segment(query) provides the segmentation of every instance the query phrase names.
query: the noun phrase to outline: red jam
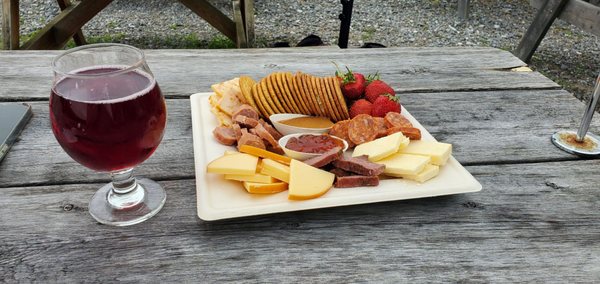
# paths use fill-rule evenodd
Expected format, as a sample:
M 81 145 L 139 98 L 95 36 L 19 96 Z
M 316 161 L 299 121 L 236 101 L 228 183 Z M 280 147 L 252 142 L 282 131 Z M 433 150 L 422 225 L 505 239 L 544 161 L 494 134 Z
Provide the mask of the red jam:
M 288 149 L 300 152 L 309 153 L 324 153 L 329 150 L 337 146 L 344 148 L 343 142 L 326 134 L 320 135 L 305 134 L 297 137 L 293 137 L 289 139 L 285 146 Z

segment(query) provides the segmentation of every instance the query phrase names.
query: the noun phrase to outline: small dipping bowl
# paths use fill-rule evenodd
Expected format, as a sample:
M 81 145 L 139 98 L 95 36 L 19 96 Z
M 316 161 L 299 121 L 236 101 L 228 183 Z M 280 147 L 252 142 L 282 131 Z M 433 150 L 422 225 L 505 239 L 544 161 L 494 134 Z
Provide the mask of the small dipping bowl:
M 286 155 L 293 159 L 303 161 L 308 159 L 314 157 L 321 155 L 320 153 L 309 153 L 301 152 L 293 150 L 287 148 L 286 145 L 289 140 L 294 137 L 298 137 L 302 135 L 318 135 L 321 133 L 292 133 L 294 134 L 289 134 L 282 137 L 278 142 L 280 146 L 284 151 Z M 329 135 L 329 136 L 342 142 L 344 146 L 343 147 L 342 152 L 345 152 L 348 148 L 348 144 L 345 140 L 335 136 Z M 323 135 L 325 134 L 320 134 Z
M 274 114 L 269 117 L 270 121 L 274 126 L 282 135 L 286 135 L 298 133 L 309 134 L 316 134 L 327 133 L 332 127 L 322 128 L 313 128 L 292 126 L 285 124 L 279 122 L 281 121 L 301 117 L 310 117 L 309 115 L 286 113 L 281 113 L 279 114 Z

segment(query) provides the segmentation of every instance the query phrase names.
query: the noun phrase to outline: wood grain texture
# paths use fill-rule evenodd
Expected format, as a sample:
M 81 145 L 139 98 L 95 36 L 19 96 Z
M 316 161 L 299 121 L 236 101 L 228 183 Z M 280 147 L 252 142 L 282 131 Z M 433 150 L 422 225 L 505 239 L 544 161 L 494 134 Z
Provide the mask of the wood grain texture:
M 109 227 L 95 223 L 87 212 L 87 202 L 99 184 L 5 188 L 0 190 L 0 278 L 9 283 L 34 281 L 39 282 L 220 282 L 224 281 L 281 283 L 290 282 L 322 283 L 329 282 L 482 282 L 486 283 L 509 282 L 587 282 L 600 282 L 600 191 L 595 188 L 600 160 L 571 162 L 467 167 L 483 185 L 484 190 L 478 193 L 278 214 L 210 223 L 199 221 L 195 216 L 194 180 L 160 181 L 168 191 L 167 203 L 159 214 L 141 225 L 123 228 Z
M 557 88 L 561 87 L 537 72 L 508 72 L 510 68 L 526 65 L 507 51 L 491 48 L 406 48 L 358 49 L 315 48 L 282 48 L 278 49 L 208 50 L 146 50 L 149 65 L 167 97 L 186 97 L 193 93 L 210 90 L 210 85 L 222 81 L 246 74 L 257 80 L 275 71 L 297 71 L 322 76 L 334 74 L 335 68 L 332 61 L 345 65 L 367 74 L 379 71 L 383 79 L 390 83 L 394 89 L 400 92 L 425 91 Z M 0 57 L 3 64 L 0 64 L 0 100 L 16 100 L 47 99 L 52 79 L 50 64 L 52 58 L 60 53 L 59 51 L 24 51 L 16 53 L 0 51 Z
M 236 40 L 236 34 L 235 23 L 218 9 L 216 8 L 206 0 L 178 0 L 183 4 L 199 16 L 206 21 L 212 26 L 230 39 L 235 42 Z
M 568 0 L 559 16 L 559 18 L 566 21 L 571 24 L 576 26 L 587 32 L 591 33 L 597 36 L 600 36 L 600 12 L 599 1 L 596 0 L 592 1 L 572 0 Z M 539 9 L 545 1 L 543 0 L 529 0 L 532 6 Z
M 455 157 L 462 163 L 467 165 L 491 163 L 518 163 L 577 159 L 577 157 L 558 150 L 550 141 L 550 135 L 560 129 L 575 129 L 579 124 L 584 105 L 565 91 L 555 90 L 529 91 L 462 92 L 436 93 L 410 93 L 401 95 L 401 102 L 415 118 L 439 140 L 453 144 Z M 108 176 L 87 169 L 71 160 L 59 146 L 51 132 L 46 102 L 34 102 L 33 107 L 34 117 L 0 166 L 0 187 L 23 185 L 51 184 L 106 181 Z M 189 99 L 171 99 L 167 102 L 168 120 L 165 138 L 154 155 L 136 170 L 139 174 L 158 179 L 193 178 L 194 172 L 192 138 Z M 596 120 L 591 123 L 590 132 L 600 133 L 600 121 Z
M 563 7 L 571 0 L 549 0 L 543 2 L 543 5 L 539 9 L 534 19 L 523 36 L 518 46 L 514 52 L 515 56 L 526 62 L 530 61 L 537 48 L 543 39 L 556 18 L 560 15 L 563 10 Z

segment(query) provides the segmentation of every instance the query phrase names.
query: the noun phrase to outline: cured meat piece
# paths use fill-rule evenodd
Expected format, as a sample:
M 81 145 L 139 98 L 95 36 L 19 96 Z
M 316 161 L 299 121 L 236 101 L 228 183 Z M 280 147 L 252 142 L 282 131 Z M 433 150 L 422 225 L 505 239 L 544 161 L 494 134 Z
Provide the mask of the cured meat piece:
M 270 146 L 272 145 L 267 145 L 267 150 L 274 153 L 278 154 L 283 155 L 285 154 L 284 150 L 278 145 L 276 147 Z
M 305 160 L 304 163 L 317 168 L 320 168 L 327 165 L 332 162 L 339 159 L 342 153 L 342 148 L 340 147 L 335 147 L 331 149 L 318 156 Z
M 230 127 L 233 129 L 236 139 L 236 141 L 239 140 L 242 135 L 242 133 L 240 125 L 236 124 L 234 124 Z
M 407 137 L 411 140 L 420 140 L 421 138 L 421 133 L 420 129 L 412 127 L 392 127 L 387 130 L 388 135 L 399 132 L 402 132 L 403 135 Z
M 343 170 L 355 173 L 360 175 L 371 176 L 376 176 L 382 174 L 385 168 L 385 165 L 379 164 L 374 163 L 360 158 L 343 158 L 333 162 L 334 166 Z
M 259 119 L 259 115 L 257 111 L 252 107 L 251 106 L 246 104 L 243 104 L 233 110 L 232 117 L 235 121 L 235 118 L 239 115 L 243 115 L 250 118 L 257 120 Z
M 375 123 L 375 127 L 377 130 L 377 134 L 376 138 L 378 138 L 383 137 L 388 135 L 387 132 L 388 128 L 386 125 L 385 119 L 381 117 L 373 117 Z
M 275 148 L 280 148 L 280 147 L 277 140 L 275 140 L 273 136 L 260 124 L 253 128 L 256 135 L 265 140 L 270 145 Z
M 237 141 L 235 132 L 233 128 L 222 126 L 218 126 L 213 130 L 213 134 L 217 141 L 222 144 L 225 145 L 234 145 Z
M 349 172 L 338 168 L 334 168 L 329 171 L 329 172 L 333 173 L 336 177 L 340 177 L 349 176 L 353 174 Z
M 350 122 L 350 120 L 343 120 L 343 121 L 336 122 L 329 131 L 330 135 L 338 137 L 345 140 L 349 145 L 349 148 L 354 148 L 356 145 L 349 139 L 348 134 L 348 126 Z
M 247 128 L 252 128 L 256 127 L 259 123 L 256 119 L 248 117 L 244 115 L 239 115 L 235 117 L 233 121 L 238 124 L 242 127 Z
M 377 136 L 378 131 L 375 126 L 375 122 L 373 118 L 369 115 L 365 114 L 359 114 L 352 119 L 349 123 L 348 128 L 348 136 L 351 141 L 357 145 L 359 145 L 374 140 Z
M 283 136 L 282 134 L 278 132 L 275 128 L 268 123 L 262 119 L 258 119 L 259 123 L 269 132 L 274 139 L 278 140 L 282 138 Z
M 387 128 L 394 127 L 413 127 L 412 123 L 405 117 L 402 114 L 394 112 L 388 112 L 384 118 L 386 123 Z
M 260 137 L 257 136 L 248 132 L 246 129 L 242 129 L 242 134 L 239 140 L 238 141 L 238 149 L 243 145 L 247 145 L 256 147 L 262 149 L 266 149 L 265 145 Z
M 347 176 L 337 177 L 335 182 L 334 187 L 339 188 L 348 188 L 366 186 L 379 186 L 379 180 L 378 176 L 364 176 L 354 175 L 352 176 Z

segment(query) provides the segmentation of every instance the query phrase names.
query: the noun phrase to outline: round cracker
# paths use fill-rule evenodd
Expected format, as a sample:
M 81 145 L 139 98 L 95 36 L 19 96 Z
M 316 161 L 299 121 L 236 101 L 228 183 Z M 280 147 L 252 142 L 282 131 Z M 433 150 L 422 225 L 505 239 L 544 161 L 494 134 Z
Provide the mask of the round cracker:
M 307 74 L 301 73 L 299 79 L 300 83 L 303 88 L 307 98 L 308 103 L 312 106 L 311 107 L 314 111 L 315 115 L 319 116 L 323 116 L 321 111 L 317 102 L 314 94 L 309 86 L 309 75 Z
M 334 104 L 334 110 L 335 108 L 339 119 L 341 120 L 345 119 L 343 112 L 342 104 L 345 104 L 345 101 L 340 102 L 340 101 L 335 92 L 332 80 L 336 79 L 334 78 L 336 77 L 326 77 L 325 80 L 327 87 Z
M 318 95 L 312 86 L 312 76 L 308 74 L 304 74 L 303 77 L 303 81 L 305 85 L 305 90 L 307 90 L 310 98 L 311 98 L 313 104 L 319 116 L 323 117 L 327 116 L 320 102 Z
M 288 113 L 298 113 L 295 107 L 293 102 L 288 95 L 283 87 L 282 77 L 283 73 L 281 72 L 277 72 L 279 73 L 274 74 L 274 81 L 273 79 L 274 88 L 277 88 L 279 91 L 279 95 L 281 103 L 288 109 Z
M 257 89 L 259 95 L 258 98 L 260 99 L 263 106 L 269 115 L 269 116 L 273 114 L 278 113 L 269 102 L 268 97 L 269 97 L 268 92 L 265 92 L 266 88 L 264 78 L 258 83 L 259 87 Z
M 321 85 L 323 95 L 327 100 L 331 109 L 333 117 L 331 117 L 332 121 L 337 121 L 341 120 L 336 107 L 334 99 L 328 87 L 328 83 L 326 79 L 327 78 L 319 78 Z
M 302 113 L 307 115 L 311 115 L 311 111 L 306 104 L 303 93 L 300 90 L 296 84 L 295 80 L 295 76 L 288 72 L 287 74 L 286 72 L 286 77 L 288 85 L 288 88 L 290 88 L 290 91 L 296 100 L 296 102 L 301 110 L 302 110 Z
M 273 113 L 283 113 L 286 111 L 282 108 L 279 108 L 280 105 L 277 105 L 273 99 L 275 95 L 273 89 L 269 90 L 269 75 L 261 80 L 261 87 L 263 103 L 266 103 L 269 108 L 275 112 Z
M 287 106 L 280 101 L 280 97 L 279 90 L 275 87 L 273 83 L 274 81 L 274 75 L 273 73 L 268 75 L 265 79 L 265 83 L 267 88 L 268 94 L 272 102 L 272 107 L 277 109 L 279 114 L 280 113 L 289 113 L 289 110 Z
M 256 109 L 258 109 L 256 104 L 254 101 L 251 91 L 252 88 L 256 83 L 251 77 L 247 76 L 240 76 L 239 83 L 242 95 L 243 95 L 246 100 L 247 103 Z
M 302 100 L 305 105 L 309 111 L 310 116 L 311 115 L 316 115 L 318 114 L 314 108 L 313 104 L 304 88 L 301 78 L 302 74 L 301 72 L 297 72 L 293 77 L 293 80 L 294 84 L 298 89 L 302 97 Z
M 340 102 L 342 108 L 343 114 L 342 112 L 344 120 L 345 119 L 350 119 L 349 112 L 347 107 L 347 103 L 342 93 L 340 84 L 339 80 L 335 77 L 334 78 L 333 76 L 331 81 L 333 85 L 332 85 L 339 102 Z
M 323 84 L 332 107 L 336 117 L 336 121 L 339 121 L 343 119 L 338 105 L 337 98 L 331 89 L 329 81 L 329 77 L 326 77 L 322 79 Z
M 313 85 L 313 87 L 318 96 L 319 102 L 322 106 L 325 113 L 328 118 L 335 120 L 335 117 L 327 99 L 321 88 L 320 80 L 321 78 L 314 76 L 311 78 L 311 82 Z
M 252 97 L 253 95 L 253 100 L 256 104 L 258 108 L 259 111 L 264 118 L 268 119 L 269 115 L 269 114 L 263 105 L 261 101 L 259 95 L 260 97 L 259 89 L 260 91 L 259 84 L 255 84 L 252 88 L 251 91 Z
M 287 82 L 287 77 L 288 73 L 286 72 L 280 72 L 278 76 L 278 82 L 280 85 L 280 89 L 283 89 L 284 94 L 285 94 L 289 101 L 288 101 L 291 105 L 291 106 L 295 111 L 295 113 L 300 114 L 304 114 L 304 112 L 297 102 L 295 94 L 292 94 Z

